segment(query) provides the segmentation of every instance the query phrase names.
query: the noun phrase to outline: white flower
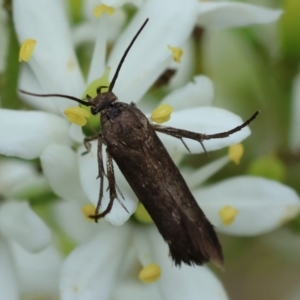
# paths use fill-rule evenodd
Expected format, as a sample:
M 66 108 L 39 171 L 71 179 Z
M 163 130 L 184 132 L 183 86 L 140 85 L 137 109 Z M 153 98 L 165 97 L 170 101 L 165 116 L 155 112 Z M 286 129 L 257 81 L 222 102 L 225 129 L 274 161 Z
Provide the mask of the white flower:
M 196 21 L 198 2 L 191 0 L 187 2 L 162 2 L 154 0 L 145 3 L 118 40 L 110 56 L 108 63 L 114 70 L 129 42 L 146 18 L 151 19 L 129 54 L 121 71 L 114 91 L 121 101 L 128 102 L 138 102 L 155 80 L 171 62 L 171 56 L 166 45 L 170 44 L 180 46 L 186 41 Z M 16 28 L 20 41 L 30 38 L 37 40 L 37 45 L 29 64 L 23 64 L 20 77 L 20 88 L 37 93 L 60 93 L 81 97 L 85 84 L 77 62 L 72 41 L 69 27 L 60 1 L 36 1 L 27 0 L 27 2 L 15 0 L 14 5 L 14 15 Z M 29 104 L 53 113 L 37 112 L 19 112 L 0 110 L 0 116 L 11 129 L 9 136 L 6 128 L 0 127 L 0 153 L 27 158 L 42 157 L 43 168 L 47 169 L 47 162 L 51 162 L 49 168 L 57 165 L 52 162 L 53 158 L 57 159 L 57 154 L 55 150 L 59 145 L 71 147 L 70 133 L 77 141 L 82 139 L 82 135 L 72 126 L 68 135 L 68 124 L 61 116 L 64 109 L 72 104 L 67 99 L 42 99 L 25 95 L 21 95 Z M 240 118 L 224 110 L 210 107 L 193 107 L 189 109 L 188 101 L 185 109 L 176 111 L 168 125 L 186 129 L 201 131 L 208 133 L 218 132 L 230 129 L 242 123 Z M 65 177 L 59 181 L 61 185 L 59 194 L 64 193 L 63 198 L 70 199 L 69 190 L 65 182 L 74 177 L 79 178 L 73 191 L 78 190 L 82 185 L 84 192 L 80 196 L 83 202 L 91 201 L 96 204 L 99 187 L 96 177 L 96 162 L 93 148 L 90 154 L 81 157 L 83 149 L 79 149 L 78 157 L 69 173 L 74 175 Z M 88 77 L 92 79 L 101 75 L 105 69 L 106 31 L 106 18 L 100 18 L 99 27 L 94 29 L 98 32 L 95 49 L 92 60 L 92 64 Z M 114 211 L 105 218 L 116 224 L 121 224 L 125 222 L 136 207 L 136 201 L 130 196 L 125 200 L 129 215 L 117 202 L 114 206 Z M 247 128 L 227 139 L 211 140 L 205 144 L 208 151 L 221 148 L 240 141 L 250 134 Z M 166 146 L 174 157 L 179 157 L 187 151 L 181 144 L 167 136 L 160 135 L 166 142 Z M 60 167 L 52 170 L 49 178 L 50 182 L 57 180 L 61 175 Z M 188 145 L 193 153 L 202 151 L 197 142 L 187 141 Z M 59 161 L 65 162 L 70 159 L 70 149 L 59 154 Z M 56 16 L 56 22 L 49 18 L 44 19 L 43 11 L 46 9 Z M 187 87 L 186 99 L 195 99 L 195 92 Z M 163 13 L 162 5 L 166 8 L 168 14 Z M 104 209 L 107 200 L 103 204 Z
M 61 298 L 64 300 L 69 299 L 126 299 L 140 298 L 147 299 L 182 299 L 183 295 L 189 299 L 198 299 L 200 295 L 206 299 L 228 299 L 224 290 L 219 281 L 207 267 L 191 267 L 187 266 L 175 267 L 168 255 L 169 251 L 167 246 L 153 225 L 145 227 L 145 225 L 139 226 L 128 222 L 120 227 L 110 226 L 104 220 L 97 225 L 93 223 L 87 223 L 82 217 L 78 216 L 78 209 L 74 204 L 66 203 L 57 205 L 56 214 L 61 224 L 74 239 L 82 243 L 67 258 L 63 265 L 60 281 Z M 141 269 L 154 262 L 160 266 L 162 272 L 161 277 L 157 282 L 150 284 L 143 283 L 138 278 L 138 274 Z M 77 217 L 67 218 L 68 214 L 73 214 L 73 211 Z M 88 233 L 84 236 L 83 231 Z M 174 286 L 179 287 L 174 290 Z M 81 231 L 79 235 L 77 230 Z M 98 227 L 96 232 L 95 227 Z
M 51 234 L 49 229 L 30 207 L 27 201 L 20 199 L 21 195 L 35 188 L 44 188 L 47 186 L 43 177 L 36 172 L 32 166 L 28 163 L 15 160 L 1 160 L 0 167 L 0 192 L 2 198 L 0 204 L 0 257 L 1 261 L 0 276 L 0 298 L 10 300 L 19 299 L 19 297 L 31 296 L 36 294 L 51 295 L 57 295 L 57 287 L 54 289 L 55 276 L 49 281 L 54 272 L 57 275 L 61 261 L 59 254 L 54 248 L 50 246 L 51 238 Z M 33 275 L 39 269 L 46 275 Z M 37 286 L 37 276 L 40 280 Z
M 84 239 L 86 243 L 78 247 L 65 262 L 61 277 L 61 299 L 107 299 L 108 295 L 123 299 L 127 297 L 132 299 L 132 294 L 141 295 L 148 291 L 155 299 L 182 299 L 182 294 L 189 299 L 198 299 L 200 295 L 208 299 L 227 299 L 225 292 L 215 276 L 206 268 L 191 268 L 184 266 L 180 269 L 174 268 L 167 254 L 168 250 L 155 228 L 136 228 L 129 224 L 119 227 L 91 224 L 80 226 L 73 225 L 64 225 L 69 228 L 69 233 L 81 243 Z M 98 200 L 99 184 L 97 180 L 96 148 L 95 142 L 90 153 L 82 157 L 83 147 L 79 147 L 77 155 L 71 148 L 73 137 L 77 141 L 81 133 L 62 118 L 63 109 L 73 104 L 67 99 L 40 99 L 29 96 L 21 95 L 28 104 L 48 112 L 17 112 L 0 110 L 0 119 L 5 121 L 5 127 L 11 127 L 10 133 L 0 125 L 0 153 L 27 158 L 40 157 L 44 171 L 54 191 L 64 199 L 69 200 L 68 214 L 64 214 L 66 221 L 73 220 L 73 207 L 78 211 L 78 207 L 90 201 L 94 203 Z M 13 5 L 16 30 L 21 43 L 28 38 L 37 39 L 37 46 L 29 63 L 22 66 L 19 87 L 33 93 L 60 93 L 81 98 L 86 84 L 103 74 L 105 67 L 107 17 L 100 18 L 98 27 L 94 29 L 96 41 L 87 83 L 83 79 L 74 51 L 74 43 L 61 1 L 55 0 L 50 1 L 14 0 Z M 216 5 L 205 11 L 205 3 L 192 0 L 186 1 L 165 1 L 151 0 L 144 3 L 138 12 L 116 42 L 108 60 L 108 65 L 115 69 L 126 47 L 145 19 L 149 17 L 149 22 L 131 50 L 121 71 L 114 90 L 120 101 L 127 102 L 139 102 L 143 96 L 158 77 L 171 63 L 171 55 L 166 45 L 184 46 L 195 24 L 204 21 L 204 16 L 210 16 L 210 12 L 229 7 Z M 177 91 L 168 99 L 177 109 L 168 125 L 175 127 L 212 133 L 230 129 L 242 123 L 240 118 L 224 110 L 211 107 L 198 107 L 202 104 L 195 104 L 195 93 L 201 86 L 205 86 L 203 100 L 206 106 L 212 99 L 211 83 L 205 78 L 196 78 L 194 84 L 190 84 Z M 116 202 L 111 213 L 105 218 L 114 224 L 123 224 L 135 210 L 137 201 L 120 172 L 116 171 L 116 179 L 125 197 L 125 204 L 129 214 Z M 135 274 L 128 278 L 127 274 L 132 273 L 133 266 L 148 263 L 144 258 L 149 256 L 161 266 L 163 273 L 161 280 L 155 285 L 145 286 L 137 281 Z M 208 151 L 222 148 L 240 141 L 249 136 L 250 130 L 246 128 L 228 139 L 215 140 L 209 141 L 205 144 Z M 254 10 L 252 6 L 243 6 L 244 11 L 254 12 L 246 22 L 232 22 L 233 17 L 222 19 L 223 26 L 264 22 L 256 15 L 262 10 Z M 180 143 L 161 135 L 172 155 L 178 160 L 186 150 Z M 202 151 L 199 144 L 187 141 L 188 145 L 193 153 Z M 280 14 L 264 9 L 265 16 L 272 15 L 267 21 L 274 21 Z M 188 100 L 185 106 L 178 102 L 179 95 L 184 92 Z M 176 293 L 172 288 L 175 281 L 182 289 Z M 102 207 L 106 207 L 108 195 L 105 195 Z M 213 18 L 206 18 L 210 21 L 220 23 Z M 218 203 L 215 215 L 222 204 Z M 237 19 L 239 11 L 233 10 Z M 120 276 L 120 286 L 115 282 Z M 145 240 L 145 232 L 150 238 Z M 87 243 L 87 236 L 91 239 Z
M 103 221 L 98 225 L 86 222 L 79 213 L 79 203 L 58 203 L 55 212 L 58 221 L 67 233 L 76 241 L 81 244 L 67 258 L 62 269 L 60 285 L 62 299 L 106 299 L 110 298 L 119 299 L 130 299 L 134 297 L 149 297 L 149 299 L 182 299 L 183 292 L 188 299 L 197 299 L 199 294 L 206 299 L 228 299 L 220 283 L 207 267 L 200 267 L 192 268 L 184 265 L 179 269 L 172 264 L 167 247 L 154 225 L 136 225 L 128 222 L 121 227 L 112 227 Z M 274 229 L 295 216 L 300 211 L 300 199 L 293 190 L 274 181 L 253 177 L 237 177 L 203 188 L 197 187 L 231 160 L 227 157 L 223 157 L 194 172 L 183 172 L 200 206 L 218 230 L 225 233 L 244 236 L 261 234 Z M 156 282 L 150 285 L 140 282 L 137 278 L 139 270 L 151 263 L 156 263 L 161 267 L 162 277 Z M 238 210 L 230 224 L 224 224 L 224 219 L 218 214 L 222 208 L 229 205 Z M 182 290 L 173 289 L 177 282 Z M 121 178 L 117 181 L 122 184 Z
M 201 26 L 219 28 L 247 26 L 255 24 L 264 24 L 272 22 L 277 21 L 283 11 L 279 9 L 277 10 L 273 10 L 245 3 L 241 3 L 233 1 L 212 1 L 200 0 L 198 3 L 198 19 L 197 23 Z

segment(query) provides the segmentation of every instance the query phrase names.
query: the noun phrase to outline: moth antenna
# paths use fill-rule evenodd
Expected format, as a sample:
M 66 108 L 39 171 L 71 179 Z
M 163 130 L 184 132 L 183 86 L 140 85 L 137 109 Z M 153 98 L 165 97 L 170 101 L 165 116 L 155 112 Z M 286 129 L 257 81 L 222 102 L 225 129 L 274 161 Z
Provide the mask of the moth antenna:
M 127 48 L 124 53 L 119 63 L 117 68 L 110 85 L 108 91 L 108 92 L 112 92 L 113 89 L 116 81 L 119 74 L 119 72 L 127 55 L 132 46 L 139 35 L 144 28 L 147 23 L 149 20 L 149 18 L 147 18 L 132 40 Z
M 91 106 L 91 103 L 89 102 L 87 102 L 72 96 L 61 94 L 38 94 L 25 91 L 26 90 L 19 89 L 18 91 L 24 94 L 31 95 L 31 96 L 44 97 L 55 97 L 66 98 L 77 102 L 83 105 L 87 106 Z

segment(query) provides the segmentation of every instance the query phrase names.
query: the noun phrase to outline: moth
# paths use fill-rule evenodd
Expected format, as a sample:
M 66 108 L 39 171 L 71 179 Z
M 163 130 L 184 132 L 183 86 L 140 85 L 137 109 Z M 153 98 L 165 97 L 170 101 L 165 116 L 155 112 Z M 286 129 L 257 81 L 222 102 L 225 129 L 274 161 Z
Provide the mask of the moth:
M 115 181 L 113 161 L 116 163 L 137 197 L 142 203 L 152 218 L 162 236 L 169 246 L 170 254 L 175 264 L 179 266 L 183 263 L 190 265 L 201 265 L 210 261 L 221 267 L 223 263 L 223 256 L 221 247 L 214 229 L 197 203 L 178 169 L 155 132 L 159 132 L 169 135 L 182 141 L 187 148 L 183 138 L 187 138 L 198 141 L 206 152 L 203 144 L 204 140 L 224 138 L 240 130 L 246 126 L 257 116 L 258 112 L 241 125 L 228 131 L 209 135 L 189 131 L 150 123 L 144 114 L 138 109 L 134 103 L 127 104 L 119 101 L 113 90 L 121 68 L 128 53 L 137 38 L 147 23 L 148 18 L 138 31 L 123 54 L 109 87 L 101 86 L 97 88 L 97 95 L 94 99 L 87 95 L 85 101 L 71 96 L 59 94 L 37 94 L 20 90 L 20 92 L 33 96 L 44 97 L 63 97 L 74 101 L 85 106 L 89 106 L 93 115 L 100 114 L 102 131 L 96 135 L 84 138 L 84 144 L 88 153 L 91 148 L 90 141 L 98 140 L 97 156 L 98 160 L 98 176 L 100 180 L 100 189 L 98 203 L 94 215 L 89 216 L 97 221 L 107 215 L 113 208 L 114 201 L 119 200 L 117 194 L 118 188 Z M 103 196 L 103 183 L 107 176 L 110 202 L 103 211 L 99 213 Z M 106 149 L 107 159 L 105 171 L 102 155 L 103 145 Z M 108 92 L 102 92 L 103 88 L 108 88 Z

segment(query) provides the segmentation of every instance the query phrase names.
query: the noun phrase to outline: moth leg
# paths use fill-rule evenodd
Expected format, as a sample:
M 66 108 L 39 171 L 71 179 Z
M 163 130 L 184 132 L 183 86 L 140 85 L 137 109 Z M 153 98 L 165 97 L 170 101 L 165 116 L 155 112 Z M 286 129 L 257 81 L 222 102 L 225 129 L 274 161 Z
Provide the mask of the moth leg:
M 99 199 L 97 205 L 95 212 L 95 215 L 88 216 L 91 218 L 96 220 L 94 221 L 96 222 L 101 218 L 105 217 L 111 210 L 113 206 L 114 200 L 117 199 L 124 209 L 128 212 L 126 208 L 117 197 L 117 189 L 119 192 L 119 189 L 116 184 L 114 173 L 113 162 L 112 158 L 108 150 L 106 148 L 107 160 L 107 171 L 108 187 L 110 200 L 107 207 L 106 208 L 102 213 L 99 213 L 99 211 L 101 204 L 103 196 L 103 176 L 100 175 L 101 182 L 100 187 Z M 99 166 L 99 172 L 101 171 Z M 122 197 L 124 196 L 121 193 Z M 102 155 L 101 153 L 101 157 L 102 159 Z M 99 156 L 100 158 L 100 153 Z
M 240 125 L 228 131 L 208 135 L 189 131 L 170 127 L 166 127 L 159 125 L 155 124 L 151 124 L 155 131 L 170 135 L 181 140 L 187 149 L 189 152 L 189 150 L 186 144 L 184 143 L 183 138 L 188 138 L 199 142 L 201 145 L 205 153 L 207 153 L 207 152 L 204 146 L 203 141 L 206 140 L 220 138 L 224 138 L 240 130 L 248 125 L 255 119 L 259 112 L 260 111 L 256 111 L 250 118 Z
M 83 141 L 84 145 L 86 149 L 86 151 L 81 154 L 84 155 L 85 155 L 89 153 L 91 149 L 91 142 L 95 140 L 98 140 L 99 138 L 103 139 L 101 134 L 97 133 L 96 135 L 85 137 Z

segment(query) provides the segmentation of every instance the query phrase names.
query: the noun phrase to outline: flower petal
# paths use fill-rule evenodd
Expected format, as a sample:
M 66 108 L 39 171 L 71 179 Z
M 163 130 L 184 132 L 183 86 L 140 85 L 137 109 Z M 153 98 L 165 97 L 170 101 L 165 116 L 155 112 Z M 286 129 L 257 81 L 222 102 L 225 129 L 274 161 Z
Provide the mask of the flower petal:
M 63 260 L 58 250 L 51 245 L 39 253 L 29 253 L 17 244 L 13 244 L 14 261 L 19 275 L 19 283 L 22 289 L 22 297 L 25 299 L 32 299 L 33 295 L 41 295 L 47 299 L 58 299 L 58 281 L 60 268 Z
M 167 0 L 163 2 L 156 0 L 150 0 L 145 3 L 138 12 L 117 42 L 113 50 L 110 58 L 108 64 L 115 70 L 126 48 L 145 20 L 149 18 L 148 23 L 130 51 L 123 65 L 116 84 L 114 91 L 121 101 L 129 103 L 139 101 L 144 94 L 171 62 L 171 56 L 167 47 L 168 44 L 178 47 L 182 46 L 190 34 L 194 26 L 196 18 L 196 7 L 197 1 L 191 0 L 186 1 L 176 0 Z
M 100 180 L 98 177 L 97 146 L 96 142 L 92 142 L 92 147 L 90 152 L 85 155 L 81 155 L 86 150 L 83 146 L 79 148 L 77 153 L 79 162 L 79 169 L 82 186 L 89 200 L 96 206 L 98 201 L 100 186 Z M 105 219 L 115 225 L 121 225 L 128 220 L 132 213 L 136 210 L 137 204 L 137 200 L 131 189 L 116 165 L 114 163 L 114 171 L 117 184 L 123 195 L 125 200 L 119 195 L 118 196 L 123 205 L 126 207 L 127 211 L 121 206 L 119 202 L 115 199 L 111 212 L 106 215 Z M 109 193 L 107 189 L 108 185 L 106 177 L 104 179 L 104 196 L 101 205 L 100 211 L 104 211 L 109 203 Z M 105 166 L 106 164 L 106 154 L 107 153 L 103 152 L 103 160 Z
M 98 20 L 97 25 L 97 35 L 95 38 L 96 42 L 94 47 L 92 59 L 90 64 L 90 68 L 87 81 L 88 85 L 90 83 L 97 78 L 101 77 L 103 75 L 105 68 L 106 49 L 107 43 L 107 19 L 108 17 L 104 15 Z
M 182 47 L 183 53 L 180 64 L 174 61 L 172 61 L 168 68 L 168 69 L 175 70 L 175 74 L 174 75 L 170 80 L 169 84 L 168 85 L 168 89 L 171 91 L 177 88 L 181 87 L 186 84 L 188 80 L 194 76 L 195 62 L 195 50 L 193 36 L 191 35 L 187 41 L 182 45 Z
M 244 123 L 240 117 L 230 112 L 223 109 L 211 107 L 199 107 L 197 108 L 187 109 L 179 111 L 173 113 L 170 120 L 163 125 L 167 126 L 187 130 L 204 134 L 214 134 L 230 130 Z M 206 140 L 203 142 L 207 152 L 220 149 L 240 142 L 251 134 L 248 127 L 246 127 L 241 130 L 225 138 Z M 158 133 L 159 137 L 163 142 L 170 154 L 176 156 L 177 153 L 188 153 L 187 149 L 184 146 L 179 140 L 170 136 L 164 134 Z M 188 139 L 183 139 L 192 153 L 201 153 L 203 150 L 199 142 Z
M 0 206 L 0 227 L 3 234 L 9 238 L 14 240 L 22 246 L 25 250 L 32 252 L 37 252 L 42 250 L 50 243 L 51 239 L 51 233 L 47 226 L 43 222 L 31 209 L 27 202 L 11 201 L 6 202 Z
M 28 162 L 22 161 L 15 159 L 2 159 L 0 163 L 0 189 L 1 195 L 5 196 L 6 198 L 18 195 L 28 188 L 33 186 L 46 187 L 45 178 L 40 174 L 38 172 L 32 164 Z
M 182 174 L 190 189 L 196 188 L 197 187 L 201 184 L 205 182 L 205 181 L 216 173 L 226 165 L 230 160 L 228 156 L 225 156 L 220 158 L 209 163 L 195 171 L 190 170 L 181 169 L 181 174 Z
M 95 236 L 98 232 L 104 228 L 105 224 L 109 224 L 110 223 L 104 222 L 99 223 L 101 224 L 97 224 L 92 220 L 88 221 L 84 216 L 81 209 L 83 207 L 78 204 L 79 203 L 73 202 L 60 201 L 54 204 L 53 211 L 53 215 L 56 221 L 65 233 L 73 240 L 79 244 L 86 242 Z
M 300 198 L 292 189 L 275 181 L 269 180 L 263 178 L 246 176 L 241 176 L 234 178 L 225 180 L 212 186 L 194 191 L 194 196 L 198 201 L 207 216 L 213 224 L 217 227 L 219 231 L 230 234 L 239 235 L 254 235 L 268 232 L 280 226 L 297 215 L 300 209 Z M 223 225 L 219 214 L 220 210 L 228 205 L 237 210 L 237 214 L 230 225 Z
M 70 145 L 71 141 L 68 134 L 69 124 L 61 118 L 51 114 L 34 111 L 18 111 L 2 109 L 0 111 L 0 153 L 9 156 L 16 156 L 27 159 L 37 158 L 47 145 L 54 143 L 65 145 Z
M 129 237 L 130 233 L 130 227 L 125 225 L 121 227 L 110 226 L 103 230 L 94 238 L 89 242 L 78 247 L 68 256 L 63 265 L 60 280 L 61 300 L 93 300 L 95 299 L 102 300 L 109 299 L 115 284 L 117 280 L 124 253 L 120 249 L 126 249 L 130 241 Z
M 0 234 L 0 266 L 1 264 L 0 273 L 0 299 L 11 300 L 20 300 L 20 294 L 16 272 L 14 263 L 11 254 L 11 250 L 8 246 L 7 240 Z
M 193 81 L 189 83 L 183 87 L 173 91 L 169 94 L 162 100 L 161 104 L 167 104 L 173 107 L 176 111 L 184 109 L 202 106 L 207 105 L 211 105 L 214 96 L 213 85 L 211 81 L 208 77 L 204 76 L 196 76 Z
M 14 19 L 15 27 L 20 43 L 29 38 L 33 38 L 38 42 L 29 64 L 34 74 L 38 80 L 41 86 L 46 93 L 60 93 L 80 97 L 84 87 L 84 82 L 79 67 L 73 46 L 72 38 L 66 13 L 64 9 L 63 2 L 42 0 L 38 1 L 30 0 L 17 0 L 13 2 Z M 70 105 L 70 101 L 65 99 L 55 99 L 54 97 L 53 102 L 57 108 L 57 111 L 61 113 Z M 55 16 L 55 21 L 52 17 Z
M 276 21 L 280 17 L 283 12 L 282 10 L 274 10 L 261 7 L 245 3 L 229 2 L 230 1 L 218 2 L 209 2 L 200 1 L 198 4 L 198 20 L 197 24 L 200 26 L 208 26 L 221 28 L 232 27 L 248 26 L 253 24 L 263 24 L 272 22 Z
M 87 199 L 83 190 L 81 187 L 77 157 L 76 153 L 72 151 L 69 147 L 53 144 L 46 148 L 43 152 L 40 157 L 43 170 L 45 175 L 48 179 L 51 187 L 57 195 L 68 201 L 75 201 L 79 204 L 83 205 L 83 204 L 87 203 Z
M 191 300 L 201 299 L 210 300 L 228 299 L 226 292 L 217 278 L 207 267 L 191 267 L 186 265 L 182 265 L 181 268 L 175 267 L 168 255 L 169 250 L 166 243 L 161 239 L 157 230 L 154 226 L 146 228 L 147 232 L 145 234 L 150 240 L 150 244 L 154 246 L 151 249 L 154 260 L 161 268 L 162 272 L 161 277 L 157 283 L 162 299 L 182 300 L 183 298 Z
M 35 75 L 31 69 L 28 64 L 22 64 L 20 69 L 19 78 L 19 89 L 30 92 L 34 92 L 39 94 L 43 94 L 45 92 L 44 91 Z M 35 97 L 21 93 L 19 91 L 19 97 L 26 103 L 30 106 L 37 109 L 47 111 L 47 112 L 58 113 L 57 108 L 53 102 L 48 98 Z

